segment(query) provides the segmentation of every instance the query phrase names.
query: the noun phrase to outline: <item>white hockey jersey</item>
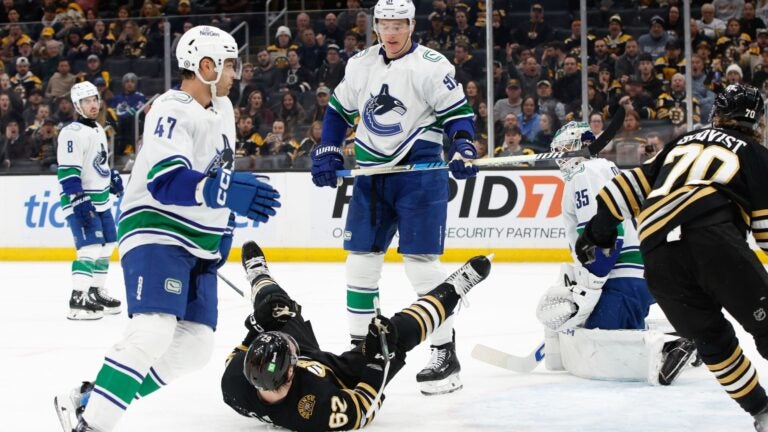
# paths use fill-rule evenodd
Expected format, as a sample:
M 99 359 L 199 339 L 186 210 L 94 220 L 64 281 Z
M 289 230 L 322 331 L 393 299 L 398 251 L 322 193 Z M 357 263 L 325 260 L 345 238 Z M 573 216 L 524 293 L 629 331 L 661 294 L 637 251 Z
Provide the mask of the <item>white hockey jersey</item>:
M 430 141 L 442 146 L 444 122 L 463 117 L 473 117 L 473 112 L 465 97 L 461 84 L 455 81 L 455 68 L 443 55 L 428 48 L 418 45 L 411 52 L 396 60 L 385 63 L 379 45 L 375 45 L 351 57 L 346 67 L 345 78 L 335 89 L 329 105 L 352 127 L 359 116 L 355 140 L 356 161 L 362 167 L 395 165 L 408 153 L 416 140 Z
M 562 214 L 565 224 L 566 235 L 574 258 L 574 262 L 578 262 L 573 249 L 579 234 L 583 231 L 584 227 L 597 212 L 597 195 L 605 184 L 618 174 L 619 170 L 612 162 L 605 159 L 590 159 L 581 163 L 575 168 L 571 175 L 564 178 L 565 188 L 562 200 Z M 642 278 L 644 266 L 640 251 L 637 231 L 631 220 L 625 220 L 619 227 L 619 238 L 623 238 L 623 246 L 615 266 L 608 275 L 609 278 L 624 277 L 631 277 Z
M 169 90 L 156 100 L 146 117 L 141 150 L 137 156 L 121 205 L 121 214 L 118 225 L 119 251 L 122 256 L 135 247 L 147 244 L 161 244 L 181 246 L 195 256 L 205 259 L 219 259 L 218 246 L 227 225 L 230 210 L 226 208 L 213 209 L 204 205 L 190 206 L 164 204 L 154 198 L 147 187 L 153 180 L 181 166 L 205 174 L 212 173 L 220 167 L 232 168 L 233 154 L 230 144 L 234 142 L 235 125 L 232 105 L 227 98 L 216 98 L 211 109 L 205 109 L 187 93 L 179 90 Z
M 57 173 L 60 184 L 60 200 L 63 213 L 65 217 L 72 214 L 69 195 L 64 193 L 60 183 L 74 177 L 80 177 L 83 190 L 91 199 L 92 203 L 98 212 L 110 211 L 112 200 L 109 191 L 111 176 L 111 170 L 108 164 L 107 140 L 104 130 L 97 122 L 93 128 L 78 122 L 72 122 L 63 128 L 58 135 L 58 142 L 57 152 L 58 168 Z

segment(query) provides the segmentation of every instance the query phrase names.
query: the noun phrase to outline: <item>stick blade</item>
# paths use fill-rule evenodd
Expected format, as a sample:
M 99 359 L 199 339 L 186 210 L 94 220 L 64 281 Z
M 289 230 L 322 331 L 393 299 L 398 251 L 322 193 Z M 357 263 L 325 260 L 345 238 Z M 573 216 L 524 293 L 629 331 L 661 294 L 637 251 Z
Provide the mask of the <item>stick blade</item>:
M 485 345 L 477 344 L 473 349 L 471 353 L 472 357 L 483 362 L 511 371 L 522 374 L 526 374 L 532 372 L 544 358 L 543 352 L 544 346 L 543 342 L 537 349 L 527 356 L 523 357 L 518 357 Z

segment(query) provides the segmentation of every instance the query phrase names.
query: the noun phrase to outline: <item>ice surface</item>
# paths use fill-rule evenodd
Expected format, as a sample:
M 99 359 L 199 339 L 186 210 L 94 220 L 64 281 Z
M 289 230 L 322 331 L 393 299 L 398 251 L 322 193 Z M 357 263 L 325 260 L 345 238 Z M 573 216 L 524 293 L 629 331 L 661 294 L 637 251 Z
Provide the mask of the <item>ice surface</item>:
M 652 387 L 645 384 L 590 381 L 544 370 L 543 364 L 530 375 L 519 375 L 473 360 L 468 353 L 477 342 L 521 355 L 530 352 L 544 336 L 533 312 L 540 293 L 555 279 L 558 264 L 495 264 L 488 279 L 469 294 L 470 307 L 460 311 L 457 322 L 457 347 L 462 364 L 463 390 L 450 395 L 427 397 L 420 395 L 414 376 L 428 360 L 428 346 L 421 345 L 408 356 L 408 363 L 387 389 L 387 400 L 370 431 L 595 431 L 675 431 L 752 431 L 751 418 L 728 397 L 704 367 L 687 370 L 673 387 Z M 0 431 L 60 431 L 52 402 L 54 395 L 96 375 L 106 349 L 120 338 L 128 318 L 123 314 L 92 322 L 75 322 L 65 319 L 70 289 L 70 263 L 0 263 L 0 276 L 4 289 L 0 310 Z M 269 429 L 257 421 L 239 416 L 221 401 L 219 382 L 225 357 L 246 333 L 242 325 L 250 305 L 221 282 L 219 325 L 213 357 L 205 368 L 132 405 L 116 430 L 121 431 L 256 431 Z M 303 306 L 304 315 L 311 319 L 321 345 L 331 351 L 341 352 L 348 345 L 343 264 L 271 263 L 272 274 Z M 382 308 L 389 315 L 407 305 L 414 297 L 400 264 L 385 264 L 382 283 Z M 763 376 L 768 376 L 766 362 L 757 354 L 752 339 L 737 327 L 743 348 Z M 124 299 L 122 275 L 118 264 L 112 263 L 108 281 L 112 295 Z M 248 284 L 239 265 L 229 264 L 222 269 L 223 274 L 244 289 Z M 449 272 L 460 264 L 446 263 Z

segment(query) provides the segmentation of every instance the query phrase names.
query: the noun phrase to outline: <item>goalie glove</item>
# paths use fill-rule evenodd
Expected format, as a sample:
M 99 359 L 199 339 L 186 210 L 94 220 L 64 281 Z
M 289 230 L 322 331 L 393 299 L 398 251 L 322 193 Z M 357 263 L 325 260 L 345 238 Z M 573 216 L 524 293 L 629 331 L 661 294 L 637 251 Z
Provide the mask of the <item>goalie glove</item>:
M 537 318 L 546 328 L 557 332 L 582 325 L 588 318 L 598 301 L 602 292 L 602 287 L 608 277 L 598 277 L 593 275 L 583 267 L 570 264 L 564 264 L 561 269 L 561 281 L 550 287 L 540 300 L 536 312 Z

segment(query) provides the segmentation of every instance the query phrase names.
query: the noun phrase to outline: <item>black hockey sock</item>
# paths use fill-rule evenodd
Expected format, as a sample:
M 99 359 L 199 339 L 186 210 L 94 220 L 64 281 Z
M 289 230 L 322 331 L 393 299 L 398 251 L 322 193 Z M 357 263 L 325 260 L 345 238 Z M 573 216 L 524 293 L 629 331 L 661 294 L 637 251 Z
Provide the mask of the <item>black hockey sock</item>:
M 409 351 L 423 341 L 451 315 L 458 302 L 459 298 L 451 284 L 443 283 L 425 295 L 420 297 L 412 304 L 395 315 L 392 319 L 393 324 L 397 326 L 399 335 L 398 348 L 405 352 Z
M 729 395 L 733 399 L 746 411 L 752 415 L 756 414 L 768 404 L 768 400 L 764 388 L 760 385 L 757 372 L 734 338 L 734 342 L 730 349 L 714 353 L 703 351 L 699 348 L 699 352 L 704 362 Z M 696 347 L 701 347 L 699 342 Z

